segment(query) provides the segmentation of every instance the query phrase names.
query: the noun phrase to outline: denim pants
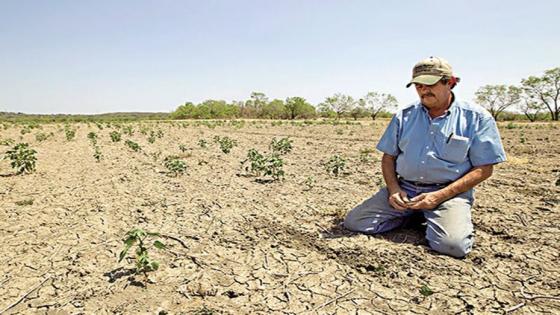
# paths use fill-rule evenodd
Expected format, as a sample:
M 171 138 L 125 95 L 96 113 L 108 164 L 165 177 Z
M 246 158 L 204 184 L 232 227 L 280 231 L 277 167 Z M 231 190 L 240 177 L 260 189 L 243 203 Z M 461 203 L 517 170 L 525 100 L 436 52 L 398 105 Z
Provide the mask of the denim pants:
M 407 218 L 417 211 L 422 211 L 427 223 L 426 238 L 430 247 L 437 252 L 455 257 L 463 257 L 470 252 L 474 241 L 473 228 L 471 217 L 471 210 L 474 199 L 472 189 L 456 196 L 442 203 L 432 210 L 409 210 L 402 211 L 394 209 L 388 202 L 389 194 L 387 188 L 383 188 L 374 195 L 350 211 L 345 218 L 344 225 L 348 230 L 369 234 L 375 234 L 385 232 L 401 226 Z M 436 186 L 426 187 L 419 187 L 405 181 L 400 181 L 400 185 L 410 199 L 422 193 L 434 191 L 440 188 Z

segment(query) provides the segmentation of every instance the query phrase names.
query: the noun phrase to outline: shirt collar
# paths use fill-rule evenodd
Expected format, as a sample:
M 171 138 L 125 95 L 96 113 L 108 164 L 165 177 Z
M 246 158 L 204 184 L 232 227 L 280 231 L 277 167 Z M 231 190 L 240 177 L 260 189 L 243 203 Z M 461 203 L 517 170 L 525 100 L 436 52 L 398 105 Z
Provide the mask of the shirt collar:
M 446 117 L 451 114 L 451 110 L 457 106 L 454 106 L 456 100 L 455 96 L 453 92 L 451 92 L 452 96 L 451 102 L 450 105 L 444 114 L 440 115 L 442 116 L 434 117 L 433 119 Z M 432 119 L 429 114 L 429 113 L 428 109 L 420 102 L 419 103 L 425 114 L 431 119 Z

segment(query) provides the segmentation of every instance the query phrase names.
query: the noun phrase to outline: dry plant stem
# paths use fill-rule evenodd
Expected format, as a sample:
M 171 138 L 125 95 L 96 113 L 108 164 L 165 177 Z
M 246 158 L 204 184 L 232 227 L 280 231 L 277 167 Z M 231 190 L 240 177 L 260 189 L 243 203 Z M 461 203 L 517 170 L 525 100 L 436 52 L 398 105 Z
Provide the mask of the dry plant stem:
M 51 275 L 49 275 L 38 284 L 29 290 L 15 302 L 10 305 L 0 312 L 0 314 L 2 314 L 14 307 L 23 301 L 27 296 L 40 287 L 48 280 L 51 278 Z
M 334 302 L 335 302 L 340 299 L 348 295 L 354 291 L 356 290 L 354 288 L 346 293 L 332 299 L 322 304 L 313 310 L 314 311 L 316 311 Z
M 509 308 L 504 311 L 507 313 L 512 312 L 524 306 L 525 306 L 525 304 L 527 303 L 523 302 L 519 304 Z
M 556 300 L 560 300 L 560 296 L 554 296 L 538 295 L 528 296 L 524 291 L 522 286 L 520 290 L 524 298 L 528 300 L 543 299 L 549 299 Z

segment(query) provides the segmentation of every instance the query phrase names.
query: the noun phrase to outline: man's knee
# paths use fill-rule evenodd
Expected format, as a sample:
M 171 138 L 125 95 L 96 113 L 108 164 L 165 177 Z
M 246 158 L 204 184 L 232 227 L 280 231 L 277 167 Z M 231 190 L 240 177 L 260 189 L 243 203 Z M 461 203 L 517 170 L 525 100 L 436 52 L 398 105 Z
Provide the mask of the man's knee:
M 462 258 L 466 256 L 472 249 L 473 239 L 471 235 L 465 237 L 451 236 L 446 236 L 439 238 L 435 240 L 429 240 L 429 244 L 432 249 L 442 254 L 443 254 L 458 258 Z
M 350 211 L 347 214 L 344 220 L 343 226 L 347 229 L 353 231 L 359 232 L 363 232 L 363 218 L 360 218 L 360 216 L 356 208 L 355 208 Z

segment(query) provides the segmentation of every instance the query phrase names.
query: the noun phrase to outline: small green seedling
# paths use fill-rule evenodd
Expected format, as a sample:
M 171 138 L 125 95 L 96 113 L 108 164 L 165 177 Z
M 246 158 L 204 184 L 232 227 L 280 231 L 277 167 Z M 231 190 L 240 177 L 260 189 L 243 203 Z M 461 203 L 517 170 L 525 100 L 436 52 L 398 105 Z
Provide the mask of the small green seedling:
M 189 149 L 188 148 L 186 145 L 182 144 L 179 145 L 179 150 L 184 153 L 185 152 Z
M 120 132 L 116 131 L 112 131 L 111 133 L 110 131 L 110 137 L 112 141 L 113 142 L 117 142 L 121 141 L 121 136 Z
M 97 143 L 97 134 L 94 132 L 89 132 L 87 136 L 87 137 L 92 143 L 92 145 L 96 145 Z
M 140 228 L 136 228 L 128 231 L 123 241 L 124 245 L 124 249 L 120 253 L 118 262 L 121 262 L 127 255 L 129 250 L 133 245 L 137 244 L 137 248 L 135 252 L 136 268 L 136 273 L 152 271 L 159 269 L 159 263 L 149 257 L 148 250 L 146 243 L 146 239 L 149 237 L 159 237 L 160 235 L 156 233 L 147 232 Z M 156 239 L 153 243 L 153 247 L 160 249 L 164 249 L 167 247 L 160 241 Z
M 422 295 L 426 297 L 432 295 L 434 293 L 432 289 L 431 289 L 426 285 L 424 284 L 419 290 Z
M 314 186 L 316 182 L 315 178 L 311 176 L 308 176 L 304 182 L 305 186 L 306 186 L 305 191 L 307 191 L 311 190 Z
M 337 176 L 343 171 L 346 165 L 346 160 L 340 156 L 339 155 L 335 155 L 331 157 L 327 163 L 325 163 L 325 167 L 328 173 Z
M 9 138 L 7 139 L 0 140 L 0 145 L 7 146 L 13 145 L 16 142 L 13 139 Z
M 203 148 L 207 148 L 208 146 L 208 142 L 206 140 L 202 139 L 201 138 L 198 142 L 199 147 Z
M 35 169 L 36 158 L 35 154 L 38 153 L 33 149 L 31 149 L 27 143 L 19 143 L 10 150 L 7 151 L 3 159 L 10 159 L 12 168 L 16 169 L 16 174 L 18 175 L 27 172 L 29 173 L 34 171 Z
M 270 150 L 274 153 L 276 153 L 280 155 L 284 155 L 292 151 L 292 142 L 294 142 L 287 137 L 285 138 L 281 138 L 280 140 L 276 140 L 276 138 L 273 138 L 269 146 Z
M 165 167 L 169 170 L 170 174 L 176 177 L 177 176 L 186 172 L 187 167 L 186 163 L 177 156 L 168 156 L 164 159 L 164 163 Z
M 67 128 L 66 130 L 65 128 L 65 136 L 67 141 L 70 141 L 75 138 L 75 132 L 76 134 L 75 130 Z
M 277 180 L 281 179 L 284 175 L 283 166 L 284 162 L 283 161 L 278 154 L 272 154 L 265 156 L 257 151 L 256 149 L 250 149 L 247 154 L 247 158 L 240 163 L 244 166 L 248 161 L 250 164 L 244 168 L 254 176 L 258 177 L 263 176 L 271 176 L 273 180 Z
M 141 148 L 139 144 L 130 140 L 126 140 L 125 143 L 128 147 L 132 149 L 133 151 L 138 152 L 142 149 Z
M 234 146 L 237 146 L 237 141 L 230 138 L 226 136 L 221 138 L 218 136 L 217 136 L 213 138 L 220 145 L 220 149 L 221 149 L 223 153 L 228 154 Z
M 102 154 L 99 147 L 97 146 L 95 146 L 95 150 L 93 156 L 97 162 L 101 162 L 100 161 L 102 157 Z

